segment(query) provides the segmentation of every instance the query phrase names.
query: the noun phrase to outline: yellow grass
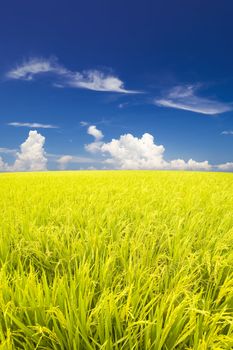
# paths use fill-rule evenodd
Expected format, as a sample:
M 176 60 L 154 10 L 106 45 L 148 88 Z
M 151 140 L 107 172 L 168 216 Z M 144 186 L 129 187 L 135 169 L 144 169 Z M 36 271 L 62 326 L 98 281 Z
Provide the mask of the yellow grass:
M 6 174 L 0 174 L 0 349 L 49 349 L 64 350 L 109 349 L 138 350 L 145 349 L 166 350 L 177 349 L 212 350 L 233 348 L 233 174 L 211 173 L 133 171 L 78 172 L 69 172 Z

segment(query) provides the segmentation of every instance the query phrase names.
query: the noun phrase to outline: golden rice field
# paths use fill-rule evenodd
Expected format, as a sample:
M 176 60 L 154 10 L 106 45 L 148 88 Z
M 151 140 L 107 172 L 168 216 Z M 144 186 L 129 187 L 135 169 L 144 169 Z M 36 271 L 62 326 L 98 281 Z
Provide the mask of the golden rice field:
M 80 172 L 62 172 L 7 174 L 0 174 L 0 349 L 102 350 L 166 350 L 181 349 L 208 350 L 233 349 L 233 174 L 210 173 L 138 171 L 84 171 Z

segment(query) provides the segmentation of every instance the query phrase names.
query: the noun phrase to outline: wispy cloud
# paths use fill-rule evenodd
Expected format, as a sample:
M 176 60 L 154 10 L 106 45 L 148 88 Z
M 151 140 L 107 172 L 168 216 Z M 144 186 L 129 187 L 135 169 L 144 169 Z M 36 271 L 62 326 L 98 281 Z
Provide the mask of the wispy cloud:
M 157 106 L 161 107 L 165 107 L 179 109 L 207 115 L 214 115 L 219 114 L 233 110 L 233 105 L 206 98 L 201 97 L 196 94 L 197 89 L 198 91 L 198 86 L 189 85 L 187 86 L 177 86 L 170 90 L 166 95 L 159 99 L 155 99 L 154 102 Z
M 225 135 L 233 135 L 233 130 L 227 130 L 229 131 L 224 131 L 220 134 Z
M 11 122 L 7 124 L 7 125 L 15 127 L 22 127 L 35 128 L 52 129 L 59 128 L 58 126 L 49 124 L 33 123 L 14 122 Z
M 68 79 L 65 84 L 68 86 L 75 88 L 82 88 L 91 90 L 96 91 L 102 91 L 115 92 L 127 94 L 131 94 L 138 93 L 138 91 L 132 90 L 128 90 L 124 88 L 124 83 L 119 78 L 112 75 L 109 75 L 103 72 L 96 70 L 89 70 L 82 73 L 71 73 L 68 77 Z
M 122 103 L 118 104 L 118 108 L 121 109 L 125 108 L 125 106 L 126 108 L 129 103 L 127 102 L 124 103 Z
M 6 148 L 2 147 L 4 148 L 0 147 L 0 153 L 5 154 L 14 154 L 18 151 L 16 149 L 12 149 Z
M 80 124 L 82 127 L 88 126 L 89 124 L 89 123 L 85 121 L 81 121 Z
M 63 88 L 61 87 L 81 88 L 95 91 L 110 92 L 114 92 L 128 94 L 138 93 L 138 91 L 133 90 L 129 90 L 124 87 L 124 82 L 117 77 L 112 74 L 110 74 L 97 70 L 86 70 L 82 72 L 72 71 L 66 68 L 58 63 L 57 59 L 53 58 L 49 59 L 39 58 L 32 58 L 24 62 L 8 72 L 6 75 L 9 79 L 24 80 L 33 80 L 36 76 L 41 75 L 48 73 L 52 74 L 58 79 L 52 83 L 56 87 Z
M 65 75 L 68 71 L 57 63 L 57 60 L 54 58 L 47 59 L 41 58 L 31 58 L 28 60 L 23 62 L 22 64 L 18 65 L 13 69 L 8 72 L 7 72 L 6 76 L 10 79 L 29 80 L 33 80 L 34 77 L 39 74 L 48 73 L 55 73 L 61 75 Z
M 69 164 L 93 164 L 94 162 L 98 162 L 95 159 L 87 157 L 80 156 L 66 155 L 57 156 L 59 155 L 53 155 L 54 158 L 58 164 L 60 169 L 64 170 L 65 169 L 66 169 Z

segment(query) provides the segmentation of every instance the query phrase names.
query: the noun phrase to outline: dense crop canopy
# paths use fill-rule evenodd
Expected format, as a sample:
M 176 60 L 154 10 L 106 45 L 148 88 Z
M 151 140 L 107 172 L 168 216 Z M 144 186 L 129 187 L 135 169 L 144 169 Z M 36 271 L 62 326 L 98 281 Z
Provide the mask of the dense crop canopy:
M 0 350 L 6 349 L 103 350 L 139 350 L 148 349 L 155 350 L 190 349 L 188 350 L 233 349 L 233 174 L 177 172 L 126 171 L 88 171 L 79 172 L 0 174 Z

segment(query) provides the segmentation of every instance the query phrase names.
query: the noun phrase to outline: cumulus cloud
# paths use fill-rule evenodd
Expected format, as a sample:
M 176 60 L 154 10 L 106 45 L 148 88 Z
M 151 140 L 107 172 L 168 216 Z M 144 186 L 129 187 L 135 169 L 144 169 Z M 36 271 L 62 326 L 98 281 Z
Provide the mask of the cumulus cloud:
M 186 162 L 182 159 L 178 159 L 170 161 L 169 166 L 170 169 L 179 170 L 207 170 L 207 171 L 212 169 L 212 166 L 208 163 L 210 162 L 206 161 L 198 162 L 192 159 L 190 159 Z
M 89 144 L 86 144 L 85 147 L 86 151 L 90 152 L 91 153 L 96 153 L 100 151 L 103 144 L 102 140 L 104 136 L 101 130 L 97 129 L 95 125 L 90 125 L 87 130 L 87 133 L 92 136 L 94 137 L 95 141 Z
M 87 70 L 82 72 L 78 72 L 72 71 L 66 68 L 59 64 L 56 59 L 32 58 L 11 70 L 7 74 L 8 79 L 27 80 L 33 80 L 36 76 L 41 75 L 48 73 L 55 75 L 57 79 L 53 85 L 60 88 L 65 87 L 80 88 L 97 91 L 101 91 L 123 93 L 125 94 L 138 93 L 138 91 L 130 90 L 125 89 L 123 81 L 117 77 L 111 74 L 106 73 L 98 70 Z
M 13 171 L 36 171 L 47 170 L 47 160 L 44 149 L 45 137 L 40 134 L 36 131 L 30 131 L 28 137 L 25 142 L 21 144 L 20 148 L 20 152 L 17 152 L 15 162 L 13 166 Z
M 2 157 L 0 157 L 0 172 L 7 171 L 8 169 L 8 164 L 3 161 Z
M 33 123 L 14 122 L 11 122 L 7 124 L 7 125 L 15 127 L 23 127 L 34 128 L 38 128 L 51 129 L 58 128 L 58 126 L 49 124 Z
M 112 156 L 106 160 L 106 163 L 111 164 L 118 168 L 125 169 L 161 169 L 166 167 L 166 163 L 163 158 L 164 148 L 162 145 L 157 146 L 154 142 L 154 137 L 146 132 L 141 138 L 137 138 L 130 134 L 123 135 L 118 139 L 114 139 L 108 143 L 104 143 L 101 147 L 101 152 L 106 153 Z
M 15 162 L 11 166 L 0 157 L 0 171 L 38 171 L 47 169 L 47 160 L 49 159 L 54 161 L 58 164 L 60 169 L 66 169 L 69 164 L 76 163 L 89 163 L 91 167 L 96 163 L 103 164 L 106 168 L 121 169 L 154 169 L 177 170 L 210 170 L 233 171 L 233 162 L 229 162 L 217 165 L 211 165 L 207 160 L 203 161 L 197 161 L 190 158 L 187 162 L 183 159 L 178 159 L 168 160 L 164 157 L 165 149 L 163 145 L 158 145 L 152 135 L 148 133 L 143 134 L 141 138 L 128 134 L 122 135 L 117 139 L 113 139 L 109 142 L 103 142 L 103 133 L 94 126 L 89 134 L 95 138 L 95 142 L 85 145 L 86 150 L 92 153 L 98 153 L 104 157 L 101 159 L 95 159 L 86 157 L 69 155 L 47 154 L 44 149 L 45 137 L 40 134 L 36 131 L 30 131 L 28 137 L 24 143 L 22 143 L 18 152 L 4 148 L 0 148 L 3 154 L 15 153 Z
M 97 153 L 101 151 L 101 148 L 103 144 L 103 142 L 93 142 L 89 144 L 86 144 L 84 148 L 85 148 L 85 150 L 89 152 L 95 154 L 93 153 Z
M 170 161 L 164 160 L 164 155 L 165 149 L 163 145 L 156 145 L 153 135 L 146 133 L 140 138 L 136 137 L 130 134 L 121 135 L 119 139 L 112 139 L 110 142 L 106 143 L 100 141 L 91 143 L 85 146 L 85 148 L 88 152 L 95 153 L 99 152 L 105 156 L 111 155 L 103 161 L 113 168 L 120 169 L 160 169 L 195 170 L 211 170 L 212 166 L 206 161 L 198 162 L 192 159 L 191 159 L 186 162 L 182 159 L 177 159 Z
M 63 155 L 65 156 L 61 156 L 58 160 L 57 158 L 57 162 L 59 165 L 60 169 L 63 169 L 64 170 L 71 161 L 72 163 L 73 157 L 70 155 Z
M 4 162 L 2 158 L 0 158 L 0 171 L 40 171 L 47 170 L 47 161 L 46 154 L 44 149 L 45 137 L 38 133 L 35 129 L 35 131 L 30 130 L 27 140 L 21 144 L 20 149 L 15 155 L 15 160 L 13 164 L 9 165 L 8 163 Z
M 103 137 L 104 136 L 101 130 L 97 129 L 95 125 L 92 125 L 88 127 L 87 132 L 90 135 L 94 137 L 96 141 L 100 141 Z
M 218 169 L 224 171 L 233 171 L 233 162 L 226 162 L 228 163 L 221 164 L 217 166 Z
M 189 85 L 187 86 L 177 86 L 172 89 L 164 96 L 160 99 L 155 99 L 154 102 L 156 106 L 162 107 L 166 107 L 184 110 L 209 115 L 214 115 L 219 114 L 233 110 L 233 106 L 231 105 L 206 98 L 201 97 L 196 94 L 197 86 Z

